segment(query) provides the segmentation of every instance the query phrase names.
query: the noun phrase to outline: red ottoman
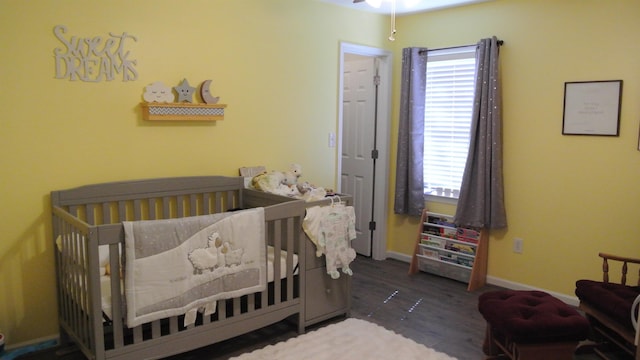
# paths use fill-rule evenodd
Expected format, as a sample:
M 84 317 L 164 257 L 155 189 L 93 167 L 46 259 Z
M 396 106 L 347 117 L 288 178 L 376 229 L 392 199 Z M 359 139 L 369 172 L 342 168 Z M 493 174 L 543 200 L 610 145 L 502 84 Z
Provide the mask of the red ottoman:
M 504 355 L 514 360 L 565 360 L 571 360 L 579 341 L 586 339 L 589 332 L 589 324 L 586 318 L 581 315 L 572 307 L 544 292 L 538 291 L 524 291 L 507 290 L 488 292 L 480 295 L 478 306 L 480 312 L 487 322 L 485 341 L 483 351 L 489 359 Z

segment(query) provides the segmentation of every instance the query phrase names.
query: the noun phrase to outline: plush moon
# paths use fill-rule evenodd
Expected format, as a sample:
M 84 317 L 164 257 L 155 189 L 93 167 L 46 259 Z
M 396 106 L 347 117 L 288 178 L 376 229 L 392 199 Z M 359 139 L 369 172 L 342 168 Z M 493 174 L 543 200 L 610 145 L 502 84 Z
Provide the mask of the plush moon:
M 212 81 L 213 80 L 206 80 L 201 84 L 200 89 L 200 94 L 203 101 L 208 104 L 215 104 L 219 101 L 219 97 L 213 97 L 211 94 L 210 89 L 210 85 Z

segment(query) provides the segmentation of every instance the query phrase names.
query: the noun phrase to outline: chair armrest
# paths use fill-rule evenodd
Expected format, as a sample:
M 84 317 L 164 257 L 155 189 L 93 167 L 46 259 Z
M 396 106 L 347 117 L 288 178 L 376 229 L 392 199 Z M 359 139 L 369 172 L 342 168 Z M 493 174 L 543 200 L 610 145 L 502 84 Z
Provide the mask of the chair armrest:
M 599 255 L 603 260 L 603 280 L 605 283 L 609 282 L 609 261 L 614 261 L 622 263 L 621 274 L 621 280 L 619 284 L 626 285 L 626 281 L 629 263 L 634 264 L 640 264 L 640 259 L 603 253 L 599 253 Z M 640 268 L 638 274 L 638 281 L 637 283 L 640 287 Z
M 640 328 L 638 325 L 638 313 L 635 309 L 637 308 L 640 303 L 640 295 L 638 295 L 635 299 L 632 305 L 631 310 L 631 321 L 635 331 L 635 340 L 634 345 L 638 346 L 640 335 Z

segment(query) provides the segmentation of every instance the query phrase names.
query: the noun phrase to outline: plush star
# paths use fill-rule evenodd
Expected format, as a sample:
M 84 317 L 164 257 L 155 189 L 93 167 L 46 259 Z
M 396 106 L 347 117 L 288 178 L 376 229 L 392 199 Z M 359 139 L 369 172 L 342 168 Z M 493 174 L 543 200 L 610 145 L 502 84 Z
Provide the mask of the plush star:
M 178 96 L 178 102 L 187 102 L 191 103 L 193 95 L 194 95 L 195 89 L 194 87 L 191 87 L 186 79 L 184 79 L 180 86 L 173 87 L 175 88 L 173 89 L 177 92 Z

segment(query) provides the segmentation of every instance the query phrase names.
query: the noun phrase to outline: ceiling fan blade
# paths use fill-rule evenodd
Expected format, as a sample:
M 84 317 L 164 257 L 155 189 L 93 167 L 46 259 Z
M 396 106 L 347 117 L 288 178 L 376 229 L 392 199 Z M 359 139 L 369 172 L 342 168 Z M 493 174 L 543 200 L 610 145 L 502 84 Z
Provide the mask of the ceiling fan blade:
M 356 3 L 360 3 L 366 1 L 364 0 L 353 0 L 354 5 Z

